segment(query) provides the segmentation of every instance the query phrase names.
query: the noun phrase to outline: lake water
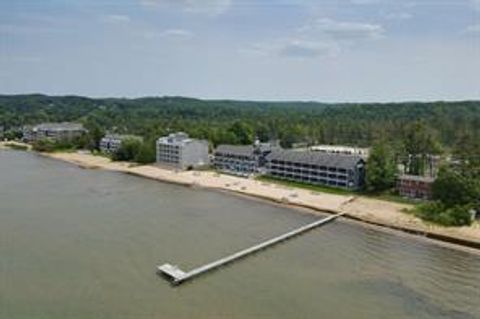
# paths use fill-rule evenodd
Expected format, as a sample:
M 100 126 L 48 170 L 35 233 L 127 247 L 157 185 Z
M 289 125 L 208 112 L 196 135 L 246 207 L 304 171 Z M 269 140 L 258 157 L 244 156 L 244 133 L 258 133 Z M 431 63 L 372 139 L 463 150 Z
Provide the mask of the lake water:
M 156 265 L 170 262 L 188 270 L 312 221 L 317 217 L 266 203 L 214 192 L 166 184 L 117 173 L 81 169 L 72 165 L 21 152 L 0 151 L 0 319 L 111 318 L 223 318 L 390 318 L 480 318 L 480 256 L 342 221 L 335 222 L 174 288 L 155 274 Z

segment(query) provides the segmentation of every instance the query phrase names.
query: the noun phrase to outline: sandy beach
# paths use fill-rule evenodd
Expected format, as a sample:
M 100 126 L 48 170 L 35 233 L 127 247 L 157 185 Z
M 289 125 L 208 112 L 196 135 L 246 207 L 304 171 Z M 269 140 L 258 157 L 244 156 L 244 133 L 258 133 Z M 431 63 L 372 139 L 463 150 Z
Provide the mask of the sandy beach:
M 138 165 L 122 162 L 113 162 L 107 158 L 90 154 L 86 152 L 78 152 L 76 153 L 60 153 L 44 154 L 49 157 L 75 164 L 81 167 L 89 169 L 101 169 L 125 173 L 152 179 L 193 187 L 199 187 L 231 192 L 239 194 L 263 199 L 295 207 L 307 208 L 314 213 L 333 213 L 346 212 L 348 218 L 378 226 L 386 227 L 439 240 L 471 247 L 480 248 L 480 225 L 476 223 L 469 227 L 453 227 L 449 228 L 426 223 L 412 215 L 404 212 L 410 205 L 397 203 L 358 196 L 349 196 L 315 192 L 303 189 L 288 187 L 270 182 L 266 182 L 227 175 L 209 171 L 178 171 L 155 165 Z

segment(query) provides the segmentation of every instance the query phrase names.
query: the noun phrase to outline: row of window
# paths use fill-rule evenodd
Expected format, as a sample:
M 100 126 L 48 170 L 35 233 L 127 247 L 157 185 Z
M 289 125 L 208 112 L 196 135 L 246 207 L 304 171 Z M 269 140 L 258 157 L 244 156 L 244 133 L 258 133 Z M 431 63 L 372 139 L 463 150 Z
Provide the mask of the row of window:
M 300 178 L 307 179 L 311 178 L 315 179 L 320 178 L 326 179 L 325 178 L 338 180 L 345 181 L 347 180 L 347 176 L 343 175 L 329 174 L 322 173 L 316 174 L 304 174 L 296 172 L 289 172 L 274 170 L 272 170 L 268 171 L 272 174 L 276 173 L 277 174 L 281 174 L 290 176 L 294 176 Z
M 159 155 L 157 158 L 157 160 L 162 162 L 177 163 L 179 162 L 179 157 L 171 156 L 165 156 Z
M 275 177 L 301 182 L 315 184 L 332 186 L 343 187 L 347 187 L 347 183 L 346 180 L 331 180 L 319 178 L 304 178 L 297 175 L 287 174 L 275 172 L 271 172 L 270 174 Z
M 266 167 L 270 170 L 275 171 L 292 173 L 309 175 L 320 176 L 331 176 L 329 175 L 336 176 L 347 176 L 346 171 L 345 173 L 339 172 L 324 171 L 318 170 L 313 170 L 299 169 L 297 168 L 295 169 L 287 167 L 275 166 L 269 166 L 271 167 Z
M 317 165 L 293 162 L 287 162 L 275 160 L 273 160 L 268 164 L 272 167 L 293 167 L 300 168 L 317 170 L 341 172 L 342 173 L 347 173 L 347 170 L 343 168 L 331 167 Z
M 214 156 L 219 159 L 221 158 L 230 159 L 248 160 L 254 160 L 254 157 L 252 156 L 247 156 L 232 154 L 219 153 L 215 153 Z
M 215 163 L 224 164 L 222 163 L 229 164 L 242 164 L 255 165 L 256 163 L 256 161 L 246 160 L 230 159 L 226 159 L 216 158 L 214 160 Z
M 166 150 L 158 149 L 157 152 L 159 154 L 178 154 L 181 153 L 177 150 L 178 151 L 174 150 Z
M 218 164 L 217 169 L 222 170 L 232 171 L 245 172 L 253 172 L 255 171 L 255 167 L 250 165 L 219 165 Z

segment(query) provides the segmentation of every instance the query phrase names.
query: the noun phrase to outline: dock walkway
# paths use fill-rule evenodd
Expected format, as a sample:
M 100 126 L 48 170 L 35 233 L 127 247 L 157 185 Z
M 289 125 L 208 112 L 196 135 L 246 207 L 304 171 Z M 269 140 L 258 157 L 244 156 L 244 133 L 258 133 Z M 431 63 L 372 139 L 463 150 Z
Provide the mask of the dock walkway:
M 188 272 L 182 271 L 178 266 L 172 265 L 167 263 L 157 267 L 158 273 L 162 275 L 176 285 L 180 284 L 195 277 L 219 267 L 227 264 L 274 245 L 280 242 L 284 241 L 330 222 L 345 214 L 346 213 L 340 213 L 316 221 L 307 225 L 301 227 L 279 236 L 266 241 L 228 256 L 213 262 L 194 269 Z

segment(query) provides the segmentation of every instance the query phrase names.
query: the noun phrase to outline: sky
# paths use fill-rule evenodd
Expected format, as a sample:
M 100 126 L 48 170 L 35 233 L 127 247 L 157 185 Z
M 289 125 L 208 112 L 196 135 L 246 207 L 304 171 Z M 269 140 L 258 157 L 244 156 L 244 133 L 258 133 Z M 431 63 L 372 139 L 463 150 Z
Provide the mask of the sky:
M 329 102 L 388 102 L 480 99 L 480 0 L 0 0 L 0 94 L 40 93 L 58 95 L 82 95 L 97 97 L 182 96 L 212 99 L 274 100 L 295 100 Z

